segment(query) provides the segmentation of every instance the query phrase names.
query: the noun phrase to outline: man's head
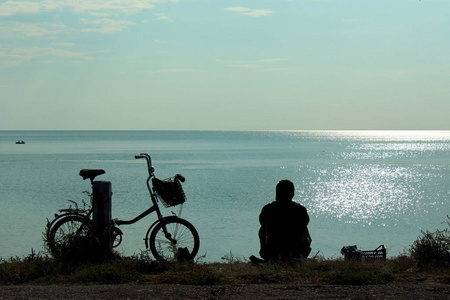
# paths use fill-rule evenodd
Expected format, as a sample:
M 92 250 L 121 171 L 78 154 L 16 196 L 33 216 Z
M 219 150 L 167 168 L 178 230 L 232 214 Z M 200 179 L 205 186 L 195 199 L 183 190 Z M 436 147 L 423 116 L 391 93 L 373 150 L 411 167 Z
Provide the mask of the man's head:
M 276 189 L 276 201 L 279 202 L 287 202 L 291 201 L 294 196 L 294 192 L 295 190 L 294 186 L 292 182 L 286 179 L 287 180 L 282 180 L 277 184 Z

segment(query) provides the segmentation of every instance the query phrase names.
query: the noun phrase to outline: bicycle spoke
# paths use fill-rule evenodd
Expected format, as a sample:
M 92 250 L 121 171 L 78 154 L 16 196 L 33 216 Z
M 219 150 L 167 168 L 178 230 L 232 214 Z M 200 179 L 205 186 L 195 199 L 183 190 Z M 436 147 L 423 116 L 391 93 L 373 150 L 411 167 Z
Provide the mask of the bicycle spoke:
M 150 239 L 150 246 L 152 253 L 156 259 L 161 260 L 192 259 L 196 254 L 199 247 L 199 240 L 198 235 L 194 227 L 188 222 L 181 219 L 175 218 L 163 223 L 159 223 L 152 232 Z M 170 236 L 169 240 L 164 233 L 164 226 Z
M 51 230 L 48 242 L 49 247 L 52 252 L 55 256 L 59 256 L 61 252 L 68 249 L 72 246 L 77 243 L 82 239 L 86 239 L 89 235 L 89 227 L 85 223 L 87 220 L 80 216 L 67 216 L 56 223 Z

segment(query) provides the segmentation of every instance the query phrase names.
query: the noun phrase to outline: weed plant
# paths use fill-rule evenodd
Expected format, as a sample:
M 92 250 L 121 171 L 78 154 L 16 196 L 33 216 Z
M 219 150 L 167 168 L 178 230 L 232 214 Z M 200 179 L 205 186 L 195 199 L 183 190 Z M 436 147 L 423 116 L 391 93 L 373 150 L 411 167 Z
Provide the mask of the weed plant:
M 434 232 L 426 231 L 422 231 L 422 236 L 415 240 L 409 249 L 409 253 L 412 258 L 417 261 L 418 265 L 422 267 L 450 267 L 450 231 L 448 227 L 442 230 L 437 230 Z M 450 217 L 446 216 L 448 220 L 444 222 L 450 227 Z
M 341 259 L 326 260 L 320 259 L 313 259 L 305 261 L 281 264 L 254 264 L 243 259 L 227 256 L 228 260 L 224 262 L 205 263 L 201 262 L 159 262 L 151 260 L 146 254 L 129 257 L 122 257 L 118 256 L 107 262 L 91 264 L 79 264 L 65 263 L 47 256 L 33 253 L 24 258 L 13 258 L 0 261 L 0 285 L 29 283 L 36 284 L 56 284 L 60 283 L 97 284 L 142 283 L 202 285 L 235 284 L 335 284 L 352 285 L 383 284 L 409 282 L 414 282 L 431 279 L 443 283 L 450 283 L 450 267 L 423 271 L 416 267 L 415 261 L 409 257 L 399 257 L 386 260 L 365 262 L 361 261 L 349 261 Z

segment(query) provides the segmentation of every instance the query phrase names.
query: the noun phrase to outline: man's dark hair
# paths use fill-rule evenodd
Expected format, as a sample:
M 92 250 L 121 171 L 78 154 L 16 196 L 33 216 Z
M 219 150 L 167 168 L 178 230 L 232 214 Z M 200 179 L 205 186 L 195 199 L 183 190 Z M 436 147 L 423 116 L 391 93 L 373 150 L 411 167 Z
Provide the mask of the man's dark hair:
M 292 182 L 286 179 L 287 180 L 282 180 L 277 184 L 276 189 L 276 201 L 282 202 L 286 202 L 291 201 L 294 196 L 295 188 Z

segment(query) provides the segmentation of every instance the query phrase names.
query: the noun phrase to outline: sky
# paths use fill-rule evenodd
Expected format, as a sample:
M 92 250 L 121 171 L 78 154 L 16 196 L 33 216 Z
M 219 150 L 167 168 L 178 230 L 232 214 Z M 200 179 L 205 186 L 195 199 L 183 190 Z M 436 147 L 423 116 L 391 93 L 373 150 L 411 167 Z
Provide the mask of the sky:
M 450 0 L 311 0 L 84 0 L 0 1 L 0 130 L 330 130 L 389 130 L 450 130 Z

